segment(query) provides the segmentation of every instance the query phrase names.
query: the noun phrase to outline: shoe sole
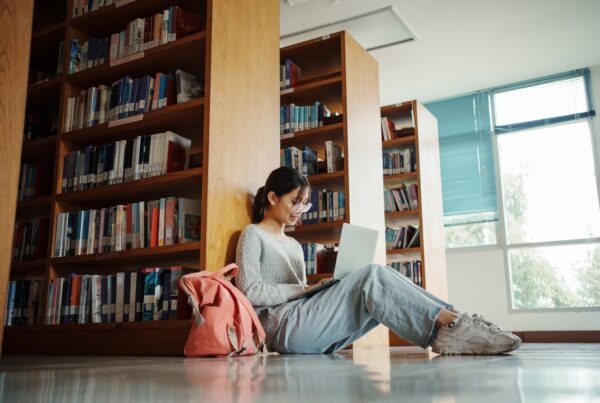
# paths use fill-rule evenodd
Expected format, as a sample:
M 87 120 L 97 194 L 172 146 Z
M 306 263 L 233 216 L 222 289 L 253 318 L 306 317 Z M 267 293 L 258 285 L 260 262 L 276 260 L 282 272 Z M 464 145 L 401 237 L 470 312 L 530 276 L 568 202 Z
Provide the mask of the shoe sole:
M 520 339 L 519 342 L 514 345 L 499 349 L 494 350 L 484 347 L 479 348 L 474 348 L 466 343 L 462 345 L 462 349 L 460 344 L 452 347 L 444 347 L 438 350 L 434 347 L 433 352 L 443 355 L 496 355 L 506 353 L 513 351 L 518 348 L 522 345 L 522 341 Z

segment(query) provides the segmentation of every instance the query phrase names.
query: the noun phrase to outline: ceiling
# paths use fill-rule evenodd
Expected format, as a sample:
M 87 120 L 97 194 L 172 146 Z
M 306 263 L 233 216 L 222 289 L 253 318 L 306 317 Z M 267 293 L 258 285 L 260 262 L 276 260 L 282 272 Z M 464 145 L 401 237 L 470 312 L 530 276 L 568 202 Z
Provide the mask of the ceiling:
M 600 0 L 501 0 L 307 0 L 293 7 L 281 0 L 281 34 L 285 34 L 336 21 L 392 5 L 417 37 L 415 41 L 372 51 L 372 55 L 379 63 L 381 104 L 385 105 L 410 99 L 417 99 L 423 102 L 583 67 L 600 65 Z

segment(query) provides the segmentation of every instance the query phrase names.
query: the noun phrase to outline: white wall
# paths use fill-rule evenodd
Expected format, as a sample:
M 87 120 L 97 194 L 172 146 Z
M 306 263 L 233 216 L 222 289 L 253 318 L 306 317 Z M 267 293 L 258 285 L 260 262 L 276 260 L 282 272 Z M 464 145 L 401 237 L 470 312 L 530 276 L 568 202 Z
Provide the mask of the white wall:
M 509 312 L 510 303 L 508 289 L 508 280 L 502 250 L 493 248 L 484 250 L 465 252 L 447 251 L 447 264 L 449 299 L 457 308 L 471 313 L 476 312 L 484 315 L 504 328 L 515 331 L 534 330 L 600 330 L 600 311 L 577 311 L 559 312 L 555 310 L 547 312 Z M 596 164 L 597 180 L 600 176 L 600 116 L 592 119 L 592 128 L 594 144 L 596 152 Z M 592 76 L 592 96 L 596 110 L 600 114 L 600 65 L 591 68 Z

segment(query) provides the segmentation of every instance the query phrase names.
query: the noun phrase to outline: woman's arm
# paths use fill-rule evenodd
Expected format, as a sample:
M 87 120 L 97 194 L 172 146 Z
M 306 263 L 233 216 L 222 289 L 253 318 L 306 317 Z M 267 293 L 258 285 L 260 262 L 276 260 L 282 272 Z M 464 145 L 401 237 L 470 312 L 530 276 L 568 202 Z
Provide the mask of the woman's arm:
M 257 234 L 252 231 L 243 231 L 238 242 L 236 254 L 237 258 L 236 260 L 239 267 L 240 271 L 236 279 L 236 284 L 254 306 L 269 306 L 278 305 L 286 302 L 289 296 L 305 288 L 300 284 L 270 284 L 263 282 L 263 274 L 260 267 L 261 247 L 261 242 Z

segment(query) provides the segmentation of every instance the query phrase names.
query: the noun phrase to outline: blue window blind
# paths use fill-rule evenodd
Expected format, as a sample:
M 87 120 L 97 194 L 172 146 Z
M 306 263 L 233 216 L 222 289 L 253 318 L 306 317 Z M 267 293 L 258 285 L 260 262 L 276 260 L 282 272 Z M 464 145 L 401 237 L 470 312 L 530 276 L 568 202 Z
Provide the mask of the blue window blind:
M 424 104 L 437 119 L 439 135 L 444 218 L 446 226 L 497 220 L 497 201 L 490 112 L 490 91 L 480 91 L 475 93 Z
M 557 123 L 567 122 L 590 117 L 595 115 L 592 105 L 590 91 L 590 69 L 581 69 L 496 88 L 492 89 L 492 97 L 494 105 L 494 129 L 497 135 L 514 131 L 534 128 Z

